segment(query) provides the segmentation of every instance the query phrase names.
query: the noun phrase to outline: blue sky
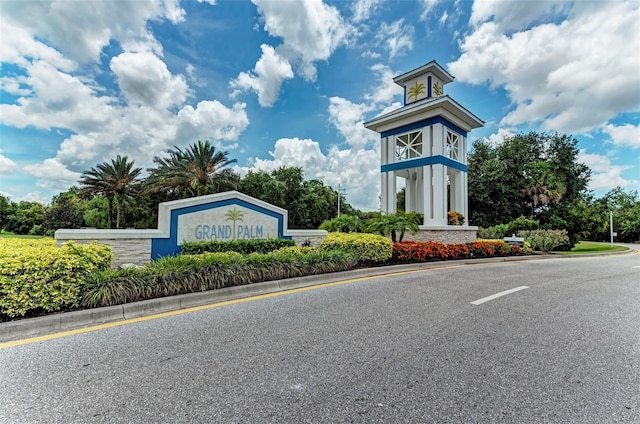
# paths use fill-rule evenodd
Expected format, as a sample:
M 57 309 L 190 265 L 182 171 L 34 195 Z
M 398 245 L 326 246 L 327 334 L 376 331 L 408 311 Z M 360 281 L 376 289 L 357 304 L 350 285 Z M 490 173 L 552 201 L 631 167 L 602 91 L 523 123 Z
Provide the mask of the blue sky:
M 303 166 L 306 177 L 320 179 L 330 186 L 345 188 L 348 202 L 363 210 L 379 209 L 379 135 L 362 127 L 365 121 L 400 106 L 402 90 L 391 79 L 435 59 L 456 78 L 444 91 L 487 123 L 468 135 L 470 141 L 484 137 L 497 142 L 509 135 L 532 130 L 570 134 L 579 139 L 580 159 L 594 171 L 590 187 L 598 196 L 615 187 L 640 191 L 640 1 L 502 1 L 376 0 L 334 1 L 306 0 L 101 1 L 97 2 L 2 0 L 0 8 L 0 192 L 15 201 L 34 200 L 49 203 L 52 196 L 74 185 L 82 172 L 121 153 L 143 168 L 152 167 L 152 159 L 173 146 L 183 147 L 206 138 L 238 160 L 236 171 L 242 174 L 252 169 L 272 170 L 280 166 Z

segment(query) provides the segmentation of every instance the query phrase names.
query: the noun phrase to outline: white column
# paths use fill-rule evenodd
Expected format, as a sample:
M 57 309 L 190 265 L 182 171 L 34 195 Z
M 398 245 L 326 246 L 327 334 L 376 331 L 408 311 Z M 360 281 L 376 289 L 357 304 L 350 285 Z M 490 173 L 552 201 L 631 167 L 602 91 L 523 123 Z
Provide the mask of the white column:
M 432 175 L 432 169 L 431 165 L 423 167 L 423 201 L 424 225 L 435 225 L 433 221 L 432 188 L 432 184 L 433 180 Z
M 381 172 L 381 211 L 386 213 L 386 200 L 388 196 L 387 173 L 385 172 Z M 388 137 L 383 137 L 385 138 L 381 138 L 381 166 L 387 165 L 388 161 L 388 146 L 387 148 L 388 141 Z
M 461 211 L 465 218 L 465 225 L 469 225 L 469 219 L 468 196 L 468 182 L 467 178 L 468 178 L 467 172 L 461 172 L 462 189 L 463 195 L 463 206 Z
M 465 195 L 463 176 L 464 178 L 465 173 L 461 171 L 455 170 L 451 180 L 451 187 L 452 209 L 463 214 L 466 218 L 465 206 L 466 202 L 466 193 Z
M 415 204 L 417 213 L 424 213 L 424 200 L 425 196 L 424 175 L 424 167 L 416 168 L 416 183 L 415 187 L 416 195 Z
M 433 225 L 447 225 L 447 189 L 446 166 L 439 164 L 432 166 L 433 180 Z
M 387 185 L 388 189 L 387 204 L 386 213 L 393 214 L 396 212 L 396 198 L 397 192 L 395 171 L 385 173 L 387 174 Z
M 433 206 L 433 225 L 447 225 L 447 183 L 446 166 L 438 164 L 432 166 L 433 182 L 432 192 Z M 445 127 L 439 123 L 433 125 L 433 145 L 432 156 L 445 155 Z

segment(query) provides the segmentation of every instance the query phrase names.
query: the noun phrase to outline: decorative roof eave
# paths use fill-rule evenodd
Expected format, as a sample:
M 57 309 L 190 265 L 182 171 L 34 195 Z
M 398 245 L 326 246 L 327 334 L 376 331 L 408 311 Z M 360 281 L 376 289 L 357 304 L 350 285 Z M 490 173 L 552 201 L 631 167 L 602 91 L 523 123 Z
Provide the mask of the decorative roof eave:
M 412 79 L 419 75 L 423 74 L 429 71 L 436 75 L 444 84 L 451 83 L 454 79 L 454 77 L 437 63 L 434 59 L 426 64 L 420 67 L 406 73 L 400 75 L 393 78 L 394 83 L 403 86 L 405 82 Z
M 438 97 L 425 99 L 402 107 L 386 114 L 377 117 L 364 123 L 365 128 L 375 131 L 379 133 L 387 129 L 382 129 L 385 125 L 416 115 L 421 115 L 441 108 L 448 112 L 459 120 L 464 123 L 467 128 L 462 128 L 467 132 L 472 129 L 482 127 L 485 123 L 480 119 L 447 95 Z

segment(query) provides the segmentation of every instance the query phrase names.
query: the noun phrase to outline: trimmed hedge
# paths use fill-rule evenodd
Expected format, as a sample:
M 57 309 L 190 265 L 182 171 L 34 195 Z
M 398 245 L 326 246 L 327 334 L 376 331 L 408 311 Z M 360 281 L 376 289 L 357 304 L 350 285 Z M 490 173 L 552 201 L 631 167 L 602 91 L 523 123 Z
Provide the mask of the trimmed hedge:
M 352 255 L 358 262 L 369 263 L 375 263 L 384 262 L 392 258 L 393 250 L 393 244 L 390 239 L 379 235 L 364 233 L 329 233 L 326 239 L 321 242 L 319 249 L 327 251 L 342 251 L 347 252 Z
M 243 254 L 258 253 L 266 254 L 284 247 L 295 246 L 295 241 L 286 239 L 261 239 L 225 241 L 186 242 L 181 245 L 181 253 L 194 255 L 209 252 L 235 252 Z
M 100 307 L 137 301 L 159 297 L 190 293 L 273 280 L 348 270 L 355 267 L 356 262 L 348 253 L 337 251 L 322 251 L 306 248 L 290 247 L 266 254 L 253 253 L 245 256 L 235 252 L 209 253 L 197 255 L 180 255 L 173 257 L 168 257 L 155 261 L 140 269 L 133 268 L 95 273 L 90 277 L 80 304 L 84 307 Z
M 87 275 L 95 271 L 109 269 L 113 255 L 111 249 L 107 246 L 95 244 L 77 244 L 69 242 L 58 248 L 54 239 L 0 239 L 0 318 L 23 316 L 41 311 L 53 312 L 78 306 L 81 296 L 82 286 Z

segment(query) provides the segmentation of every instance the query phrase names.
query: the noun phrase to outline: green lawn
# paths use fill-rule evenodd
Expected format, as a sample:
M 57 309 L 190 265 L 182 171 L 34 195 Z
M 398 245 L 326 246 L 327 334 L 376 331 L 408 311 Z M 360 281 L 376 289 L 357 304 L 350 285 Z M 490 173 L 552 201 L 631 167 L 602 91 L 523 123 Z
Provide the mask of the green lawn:
M 17 235 L 11 232 L 2 231 L 1 233 L 0 231 L 0 238 L 12 238 L 33 239 L 38 239 L 45 238 L 45 236 L 37 235 Z
M 629 250 L 627 247 L 614 245 L 612 248 L 610 244 L 611 243 L 591 242 L 582 241 L 577 243 L 571 251 L 565 252 L 560 251 L 552 253 L 570 255 L 575 254 L 582 254 L 599 253 L 616 252 Z

